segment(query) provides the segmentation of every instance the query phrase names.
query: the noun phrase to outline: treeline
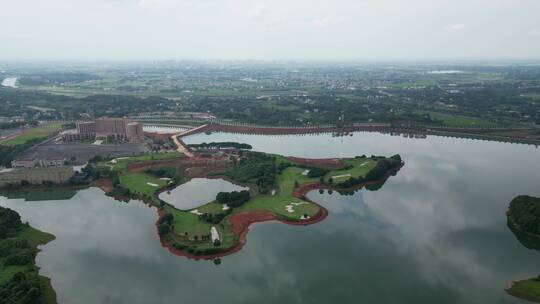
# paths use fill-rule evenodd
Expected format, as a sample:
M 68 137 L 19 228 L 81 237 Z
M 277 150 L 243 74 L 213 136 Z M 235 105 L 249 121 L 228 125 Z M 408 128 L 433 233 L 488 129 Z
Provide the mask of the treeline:
M 34 304 L 45 303 L 44 297 L 45 289 L 42 280 L 38 274 L 38 269 L 35 265 L 35 257 L 38 251 L 36 247 L 29 244 L 28 240 L 20 237 L 20 233 L 25 229 L 31 229 L 20 221 L 20 216 L 14 211 L 7 208 L 0 207 L 0 269 L 5 269 L 11 267 L 17 267 L 19 270 L 12 275 L 7 281 L 0 285 L 0 303 L 11 303 Z
M 540 198 L 523 195 L 515 198 L 511 201 L 508 215 L 511 219 L 518 227 L 520 229 L 528 233 L 540 235 Z
M 352 177 L 342 182 L 335 185 L 339 188 L 351 188 L 367 182 L 375 181 L 383 179 L 389 172 L 396 170 L 401 166 L 402 162 L 400 155 L 395 155 L 389 158 L 372 156 L 372 158 L 378 159 L 378 161 L 374 168 L 368 172 L 365 176 Z
M 223 212 L 214 214 L 208 213 L 204 213 L 198 217 L 207 223 L 216 224 L 220 223 L 228 214 L 232 213 L 233 209 L 241 206 L 247 202 L 250 198 L 250 192 L 246 190 L 241 191 L 225 192 L 218 193 L 216 197 L 216 203 L 222 204 L 226 204 L 229 208 Z
M 245 190 L 242 191 L 224 192 L 222 192 L 218 193 L 216 197 L 216 202 L 222 204 L 226 204 L 230 207 L 234 208 L 242 206 L 245 203 L 250 199 L 250 195 L 249 191 Z
M 192 144 L 188 145 L 189 147 L 197 149 L 216 149 L 231 148 L 247 150 L 251 150 L 252 146 L 248 144 L 243 143 L 231 142 L 214 142 L 208 143 L 204 142 L 206 143 L 196 144 Z

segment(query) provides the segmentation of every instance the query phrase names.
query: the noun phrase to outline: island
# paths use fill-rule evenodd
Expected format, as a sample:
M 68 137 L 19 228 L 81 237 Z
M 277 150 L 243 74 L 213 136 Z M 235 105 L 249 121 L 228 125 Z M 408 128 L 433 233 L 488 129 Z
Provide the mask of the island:
M 536 250 L 540 250 L 540 198 L 522 195 L 513 199 L 507 212 L 508 225 L 518 240 L 522 244 L 527 248 Z M 510 295 L 533 302 L 540 303 L 540 276 L 535 278 L 516 281 L 512 283 L 511 287 L 506 290 Z
M 48 304 L 56 303 L 56 295 L 51 286 L 49 279 L 38 274 L 39 269 L 35 264 L 35 258 L 38 251 L 38 246 L 45 244 L 51 241 L 55 238 L 53 235 L 39 231 L 22 222 L 18 213 L 10 209 L 6 208 L 0 207 L 0 303 L 25 303 Z
M 299 158 L 238 149 L 248 145 L 215 143 L 196 147 L 201 149 L 196 156 L 188 156 L 178 152 L 156 153 L 112 159 L 95 158 L 85 170 L 95 178 L 93 184 L 119 200 L 139 199 L 158 209 L 159 218 L 156 223 L 162 245 L 175 254 L 195 259 L 215 259 L 235 252 L 241 249 L 245 243 L 249 226 L 254 223 L 274 220 L 293 225 L 307 225 L 316 223 L 324 219 L 328 213 L 326 209 L 307 198 L 306 194 L 311 190 L 349 192 L 365 187 L 379 188 L 387 178 L 398 171 L 404 163 L 398 154 L 391 157 L 362 155 L 353 158 L 313 159 Z M 218 193 L 214 200 L 190 210 L 181 210 L 159 198 L 161 193 L 173 189 L 193 178 L 223 179 L 249 190 Z M 205 151 L 213 147 L 215 151 Z

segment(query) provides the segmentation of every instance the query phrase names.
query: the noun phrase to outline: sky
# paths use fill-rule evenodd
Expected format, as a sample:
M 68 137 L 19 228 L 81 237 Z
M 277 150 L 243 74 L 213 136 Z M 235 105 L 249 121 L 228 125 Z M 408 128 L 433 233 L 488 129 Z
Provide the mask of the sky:
M 0 61 L 11 60 L 201 60 L 410 60 L 464 59 L 540 59 L 540 0 L 83 0 L 0 0 Z

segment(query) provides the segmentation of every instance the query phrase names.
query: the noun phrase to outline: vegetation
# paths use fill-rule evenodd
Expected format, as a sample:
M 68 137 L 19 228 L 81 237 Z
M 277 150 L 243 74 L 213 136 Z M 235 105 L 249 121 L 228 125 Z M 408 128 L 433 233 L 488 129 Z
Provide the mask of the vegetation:
M 0 207 L 0 303 L 22 303 L 27 304 L 56 303 L 54 292 L 47 278 L 40 276 L 34 260 L 38 251 L 37 246 L 48 242 L 54 239 L 52 235 L 38 231 L 21 222 L 19 215 L 15 211 L 6 208 Z
M 225 173 L 225 175 L 238 182 L 247 184 L 256 185 L 258 188 L 259 193 L 264 194 L 269 192 L 274 187 L 278 170 L 275 156 L 270 155 L 258 152 L 250 152 L 245 155 L 246 157 L 241 159 L 238 165 L 232 170 Z
M 216 177 L 225 177 L 235 182 L 250 187 L 250 191 L 219 192 L 215 200 L 194 210 L 182 211 L 160 200 L 157 194 L 161 190 L 177 185 L 186 179 L 176 169 L 157 161 L 171 157 L 165 154 L 152 154 L 112 160 L 95 159 L 93 169 L 101 176 L 107 176 L 113 180 L 114 189 L 111 194 L 127 198 L 132 197 L 142 199 L 162 209 L 162 216 L 157 225 L 160 236 L 172 246 L 195 255 L 211 254 L 226 250 L 238 244 L 239 236 L 232 232 L 229 217 L 238 213 L 256 211 L 268 211 L 286 221 L 302 221 L 318 215 L 321 209 L 317 204 L 295 196 L 293 192 L 304 184 L 329 183 L 331 187 L 339 189 L 342 182 L 338 176 L 344 174 L 356 181 L 360 180 L 365 181 L 384 178 L 389 171 L 397 169 L 401 163 L 401 158 L 397 155 L 391 158 L 377 157 L 366 158 L 365 156 L 341 160 L 344 165 L 341 169 L 331 170 L 315 166 L 307 167 L 311 175 L 305 172 L 306 166 L 291 162 L 282 156 L 246 151 L 223 172 L 212 173 Z M 143 172 L 131 172 L 129 165 L 141 161 L 154 161 L 153 167 Z M 210 230 L 216 228 L 220 236 L 219 241 L 212 241 Z M 336 177 L 336 183 L 328 182 Z
M 43 140 L 49 137 L 57 132 L 62 128 L 62 124 L 48 124 L 41 126 L 24 131 L 19 135 L 13 138 L 0 143 L 6 146 L 17 146 L 26 144 L 28 142 L 38 142 Z
M 532 302 L 540 303 L 540 277 L 536 278 L 525 280 L 514 282 L 511 287 L 505 290 L 511 295 Z
M 524 232 L 540 236 L 540 198 L 522 195 L 515 198 L 511 201 L 510 206 L 508 212 L 508 216 L 511 223 L 518 229 Z

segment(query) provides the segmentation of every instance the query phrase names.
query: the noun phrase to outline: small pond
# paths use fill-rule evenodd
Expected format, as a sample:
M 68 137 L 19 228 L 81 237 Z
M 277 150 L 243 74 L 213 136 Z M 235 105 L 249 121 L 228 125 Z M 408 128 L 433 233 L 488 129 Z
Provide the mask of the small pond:
M 160 194 L 159 198 L 181 210 L 188 210 L 200 207 L 201 206 L 214 200 L 219 192 L 229 192 L 247 190 L 249 188 L 242 187 L 225 180 L 221 179 L 194 178 L 188 182 L 183 184 L 168 192 L 167 191 Z

